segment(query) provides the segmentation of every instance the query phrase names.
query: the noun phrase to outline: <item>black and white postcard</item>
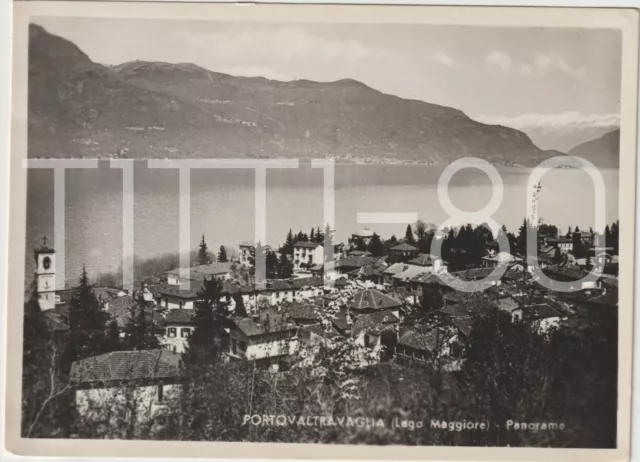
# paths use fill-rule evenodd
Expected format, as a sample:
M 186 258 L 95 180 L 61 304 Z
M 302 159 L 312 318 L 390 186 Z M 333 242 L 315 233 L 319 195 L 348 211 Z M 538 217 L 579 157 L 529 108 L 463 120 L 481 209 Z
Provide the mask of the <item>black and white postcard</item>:
M 205 457 L 437 460 L 624 460 L 629 457 L 630 431 L 638 52 L 638 11 L 601 9 L 338 5 L 264 5 L 32 1 L 15 3 L 12 120 L 6 441 L 9 452 L 38 456 Z

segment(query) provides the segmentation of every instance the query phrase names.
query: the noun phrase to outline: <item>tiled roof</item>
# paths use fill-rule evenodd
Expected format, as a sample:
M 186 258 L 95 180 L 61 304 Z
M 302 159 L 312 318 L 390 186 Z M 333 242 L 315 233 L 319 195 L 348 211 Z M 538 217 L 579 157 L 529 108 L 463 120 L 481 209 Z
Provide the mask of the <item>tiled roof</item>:
M 473 328 L 473 317 L 456 317 L 451 319 L 452 324 L 467 338 L 471 332 Z
M 419 330 L 414 328 L 402 328 L 399 335 L 398 342 L 399 345 L 407 346 L 413 349 L 418 350 L 432 352 L 437 348 L 438 336 L 438 332 L 436 328 Z
M 165 324 L 171 324 L 175 323 L 180 324 L 189 324 L 193 323 L 194 314 L 193 310 L 189 309 L 172 309 L 168 311 L 168 312 L 164 321 Z
M 210 278 L 212 276 L 219 276 L 230 272 L 232 264 L 227 262 L 223 263 L 216 262 L 205 265 L 198 265 L 187 269 L 186 274 L 191 279 L 198 280 L 202 280 L 206 278 Z M 180 276 L 181 268 L 176 268 L 165 273 Z
M 395 329 L 395 326 L 400 322 L 399 318 L 390 312 L 376 312 L 374 313 L 359 315 L 354 322 L 352 335 L 357 336 L 364 331 L 377 335 L 379 335 L 383 332 L 389 329 Z
M 180 377 L 180 369 L 181 355 L 172 352 L 161 350 L 142 350 L 138 351 L 116 351 L 73 362 L 71 369 L 70 378 L 73 383 L 85 383 L 113 381 L 127 381 L 139 379 L 166 378 Z
M 327 339 L 331 339 L 341 336 L 332 326 L 329 330 L 324 329 L 322 325 L 317 324 L 306 326 L 301 328 L 301 330 L 306 330 L 312 332 L 317 335 Z
M 318 312 L 321 307 L 321 300 L 316 301 L 292 302 L 284 302 L 280 305 L 280 309 L 283 314 L 289 315 L 292 319 L 305 320 L 320 320 Z
M 431 254 L 419 254 L 416 258 L 409 260 L 408 263 L 412 265 L 423 266 L 433 266 L 435 260 L 442 260 L 441 258 Z
M 271 313 L 267 316 L 261 316 L 259 319 L 247 318 L 238 319 L 233 321 L 237 328 L 244 333 L 248 337 L 261 335 L 269 333 L 282 332 L 294 330 L 296 329 L 296 325 L 285 320 L 284 316 L 280 315 L 280 316 Z
M 508 263 L 517 261 L 521 261 L 521 259 L 515 256 L 510 254 L 507 252 L 499 252 L 499 253 L 491 257 L 487 256 L 488 257 L 482 257 L 483 260 L 491 261 L 495 261 L 501 263 Z
M 388 267 L 384 270 L 384 274 L 390 275 L 400 273 L 407 270 L 409 265 L 405 263 L 394 263 Z
M 321 245 L 321 244 L 313 242 L 299 241 L 298 241 L 294 243 L 294 247 L 307 248 L 314 249 Z
M 386 310 L 392 308 L 400 307 L 403 303 L 401 301 L 387 294 L 383 293 L 376 289 L 367 289 L 360 292 L 356 293 L 350 305 L 350 308 L 356 311 L 369 310 Z
M 335 269 L 359 268 L 366 265 L 374 263 L 380 259 L 378 257 L 364 256 L 355 256 L 351 255 L 339 260 L 335 264 Z
M 160 290 L 160 294 L 172 296 L 177 298 L 188 299 L 196 299 L 199 291 L 203 284 L 196 282 L 191 282 L 189 285 L 189 289 L 187 289 L 185 284 L 174 286 L 169 285 Z
M 411 280 L 417 276 L 424 273 L 426 271 L 424 267 L 420 266 L 409 265 L 405 265 L 403 272 L 398 272 L 392 276 L 393 279 L 399 281 L 407 281 Z
M 444 286 L 448 286 L 447 280 L 451 277 L 446 273 L 438 275 L 440 274 L 426 273 L 428 274 L 420 274 L 416 276 L 411 281 L 422 284 L 436 284 Z
M 414 246 L 407 243 L 401 243 L 391 248 L 390 250 L 400 252 L 412 252 L 419 251 L 417 250 L 419 249 Z
M 386 264 L 382 260 L 378 260 L 378 261 L 371 264 L 366 265 L 357 270 L 357 275 L 364 277 L 381 276 L 386 268 Z
M 348 254 L 350 256 L 358 257 L 365 256 L 371 256 L 371 253 L 367 251 L 357 250 L 351 250 L 353 251 L 349 251 Z
M 451 275 L 463 280 L 468 281 L 472 281 L 486 278 L 493 272 L 493 268 L 474 268 L 471 269 L 450 273 Z

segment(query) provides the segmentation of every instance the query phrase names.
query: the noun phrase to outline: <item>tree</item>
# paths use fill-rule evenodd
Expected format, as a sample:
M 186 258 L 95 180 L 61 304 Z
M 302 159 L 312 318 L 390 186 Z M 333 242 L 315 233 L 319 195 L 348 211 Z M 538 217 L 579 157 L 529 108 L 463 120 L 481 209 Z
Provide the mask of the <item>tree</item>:
M 217 260 L 221 263 L 226 263 L 229 261 L 228 259 L 226 250 L 224 246 L 222 245 L 221 244 L 219 251 Z
M 222 282 L 213 277 L 209 279 L 205 279 L 201 288 L 198 292 L 198 299 L 194 305 L 194 329 L 188 340 L 187 349 L 183 357 L 185 364 L 194 364 L 200 362 L 214 363 L 219 360 L 226 344 L 227 336 L 224 328 L 228 326 L 229 313 L 228 308 L 228 303 L 222 301 Z
M 205 236 L 203 235 L 200 243 L 198 252 L 197 257 L 197 261 L 198 265 L 206 265 L 211 263 L 211 257 L 205 240 Z
M 244 301 L 241 293 L 236 293 L 233 297 L 235 304 L 234 315 L 238 316 L 239 317 L 247 317 L 248 315 L 246 308 L 244 304 Z
M 272 279 L 276 278 L 278 276 L 279 268 L 278 269 L 279 264 L 277 255 L 271 251 L 267 251 L 266 256 L 266 263 L 265 261 L 266 268 L 267 278 Z
M 280 258 L 278 264 L 278 274 L 279 278 L 283 279 L 287 279 L 293 276 L 294 266 L 285 253 L 281 253 Z
M 385 255 L 386 251 L 385 247 L 380 237 L 377 233 L 374 233 L 370 242 L 369 241 L 368 250 L 372 256 L 376 257 L 380 257 Z
M 289 255 L 293 255 L 295 240 L 292 231 L 292 229 L 290 228 L 285 240 L 285 244 L 283 246 L 281 250 L 281 253 Z
M 405 236 L 405 242 L 409 244 L 415 244 L 415 241 L 411 225 L 407 225 Z
M 71 361 L 103 353 L 106 349 L 106 329 L 107 313 L 102 310 L 101 304 L 96 297 L 89 282 L 85 266 L 83 268 L 78 287 L 71 298 L 69 309 L 69 325 L 70 331 L 69 346 Z
M 120 337 L 120 332 L 118 324 L 116 320 L 112 320 L 108 325 L 107 342 L 108 347 L 107 348 L 108 351 L 116 351 L 122 349 L 122 343 Z
M 561 251 L 559 247 L 556 247 L 555 250 L 553 259 L 553 263 L 556 264 L 561 264 L 564 260 L 564 258 Z
M 124 344 L 127 350 L 140 350 L 155 349 L 159 347 L 159 342 L 154 330 L 154 325 L 147 317 L 145 311 L 146 303 L 141 297 L 137 302 L 131 305 L 130 313 L 125 326 L 125 333 Z
M 316 229 L 312 227 L 310 232 L 309 237 L 310 242 L 316 242 L 315 230 Z

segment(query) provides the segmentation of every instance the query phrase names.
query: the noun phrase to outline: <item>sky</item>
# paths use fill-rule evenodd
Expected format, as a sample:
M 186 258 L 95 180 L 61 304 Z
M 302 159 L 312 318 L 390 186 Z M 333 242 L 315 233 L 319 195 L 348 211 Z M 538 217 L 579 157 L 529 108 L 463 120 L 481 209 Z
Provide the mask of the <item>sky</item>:
M 46 17 L 33 20 L 50 32 L 71 40 L 95 61 L 105 64 L 117 64 L 134 60 L 194 63 L 213 71 L 246 76 L 261 76 L 278 80 L 307 79 L 326 82 L 350 77 L 386 93 L 456 108 L 479 120 L 507 122 L 572 120 L 608 120 L 619 117 L 621 64 L 621 37 L 618 31 L 606 29 L 489 27 L 433 25 L 351 24 L 223 23 L 215 21 Z

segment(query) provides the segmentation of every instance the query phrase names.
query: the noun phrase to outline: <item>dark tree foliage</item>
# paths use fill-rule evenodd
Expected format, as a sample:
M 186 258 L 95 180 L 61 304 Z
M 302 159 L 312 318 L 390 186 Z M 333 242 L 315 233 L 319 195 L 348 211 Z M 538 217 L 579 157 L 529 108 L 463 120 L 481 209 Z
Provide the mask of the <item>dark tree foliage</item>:
M 234 314 L 239 317 L 247 317 L 248 315 L 244 302 L 242 295 L 242 294 L 238 293 L 233 296 L 233 297 L 235 304 Z
M 411 225 L 407 225 L 407 226 L 405 234 L 405 242 L 412 245 L 416 242 L 414 237 L 413 232 Z
M 159 347 L 159 342 L 155 332 L 155 327 L 151 319 L 147 315 L 145 311 L 146 304 L 144 300 L 140 299 L 136 303 L 132 305 L 130 313 L 125 326 L 125 332 L 124 345 L 126 350 L 142 350 L 155 349 Z
M 280 258 L 278 262 L 278 277 L 281 279 L 287 279 L 293 276 L 294 266 L 292 261 L 288 257 L 286 253 L 281 253 Z
M 380 237 L 377 233 L 374 233 L 370 242 L 367 249 L 371 254 L 372 256 L 377 257 L 381 257 L 386 254 L 386 250 L 384 245 Z
M 49 362 L 48 342 L 51 341 L 51 334 L 39 304 L 38 296 L 34 283 L 29 300 L 24 304 L 23 349 L 22 378 L 22 435 L 28 436 L 31 427 L 46 399 L 50 391 Z M 42 423 L 37 428 L 36 433 L 42 433 Z
M 228 259 L 226 250 L 224 246 L 222 245 L 221 244 L 218 254 L 218 259 L 217 257 L 218 262 L 223 263 L 225 263 L 229 261 Z
M 224 328 L 228 326 L 229 311 L 227 303 L 222 301 L 222 282 L 213 278 L 204 281 L 198 295 L 198 299 L 194 305 L 194 329 L 189 338 L 187 349 L 183 357 L 185 364 L 194 365 L 201 362 L 212 363 L 218 360 L 221 355 L 226 343 L 226 335 Z
M 70 335 L 69 342 L 70 360 L 73 361 L 100 354 L 106 351 L 107 344 L 106 325 L 108 316 L 97 299 L 88 280 L 87 270 L 83 267 L 78 287 L 71 298 L 69 309 L 69 321 Z
M 118 324 L 116 320 L 112 320 L 108 325 L 107 332 L 107 351 L 115 351 L 123 349 L 123 343 L 120 337 L 120 332 Z
M 277 255 L 271 251 L 266 251 L 266 268 L 267 278 L 273 279 L 278 277 L 279 269 L 279 263 Z
M 281 249 L 281 254 L 293 255 L 293 248 L 295 241 L 295 239 L 291 229 L 289 229 L 289 230 L 286 237 L 285 242 Z
M 200 265 L 205 265 L 211 263 L 211 256 L 208 250 L 208 247 L 205 240 L 205 236 L 203 234 L 199 247 L 197 257 L 197 263 Z

